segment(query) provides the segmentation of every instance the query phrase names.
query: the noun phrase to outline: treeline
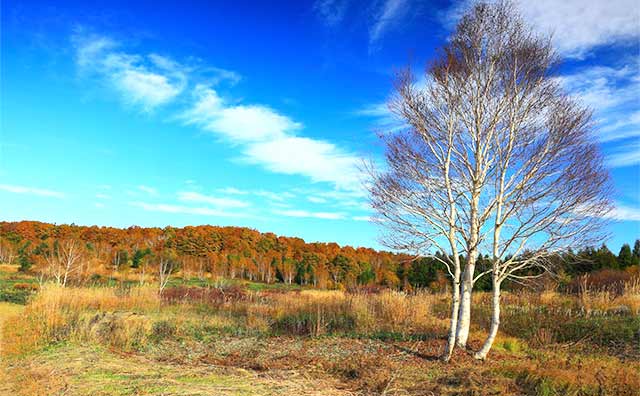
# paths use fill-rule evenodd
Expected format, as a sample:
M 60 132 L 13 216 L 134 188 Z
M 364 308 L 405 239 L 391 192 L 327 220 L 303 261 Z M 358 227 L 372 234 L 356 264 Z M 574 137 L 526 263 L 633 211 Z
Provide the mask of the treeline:
M 108 275 L 112 272 L 150 274 L 163 265 L 186 276 L 203 277 L 208 274 L 228 278 L 238 278 L 269 283 L 280 282 L 314 286 L 320 288 L 338 288 L 372 284 L 396 288 L 401 284 L 397 274 L 398 264 L 408 257 L 363 247 L 340 246 L 335 243 L 307 243 L 301 238 L 278 236 L 272 233 L 261 233 L 253 229 L 238 227 L 196 226 L 155 228 L 131 227 L 124 229 L 94 226 L 58 225 L 32 221 L 0 222 L 0 262 L 18 263 L 22 271 L 30 271 L 63 283 L 65 278 L 76 280 L 94 274 Z
M 450 286 L 446 269 L 436 257 L 411 260 L 410 256 L 364 248 L 342 247 L 335 243 L 307 243 L 301 238 L 279 236 L 241 227 L 196 226 L 155 228 L 131 227 L 124 229 L 109 227 L 66 225 L 57 225 L 32 221 L 0 222 L 0 262 L 19 264 L 21 271 L 29 271 L 61 283 L 82 281 L 97 274 L 107 276 L 117 273 L 153 275 L 161 271 L 181 272 L 184 277 L 204 277 L 208 275 L 272 283 L 279 282 L 312 286 L 320 288 L 346 288 L 374 285 L 395 288 L 428 288 L 442 290 Z M 617 271 L 617 278 L 624 279 L 621 271 L 637 270 L 640 260 L 640 240 L 636 240 L 633 247 L 625 243 L 616 256 L 604 244 L 598 248 L 587 248 L 556 257 L 551 265 L 557 275 L 553 281 L 569 284 L 582 275 L 604 270 Z M 480 255 L 476 269 L 478 273 L 490 268 L 490 256 Z M 475 287 L 479 290 L 490 290 L 490 277 L 479 278 Z
M 530 283 L 546 286 L 552 283 L 566 290 L 574 291 L 580 286 L 580 282 L 587 282 L 590 287 L 597 289 L 604 289 L 609 287 L 620 288 L 625 281 L 640 277 L 640 240 L 636 239 L 632 248 L 628 243 L 623 245 L 616 256 L 604 243 L 598 248 L 588 247 L 574 251 L 568 251 L 549 260 L 548 267 L 553 270 L 554 275 L 543 277 Z M 398 277 L 412 287 L 429 288 L 440 290 L 447 287 L 449 283 L 446 273 L 446 268 L 440 261 L 434 258 L 422 258 L 417 260 L 400 265 L 397 271 Z M 482 273 L 491 267 L 491 258 L 487 255 L 479 255 L 476 267 L 476 274 Z M 486 276 L 479 279 L 474 286 L 475 290 L 491 291 L 491 282 L 490 277 Z M 506 289 L 522 285 L 507 282 Z

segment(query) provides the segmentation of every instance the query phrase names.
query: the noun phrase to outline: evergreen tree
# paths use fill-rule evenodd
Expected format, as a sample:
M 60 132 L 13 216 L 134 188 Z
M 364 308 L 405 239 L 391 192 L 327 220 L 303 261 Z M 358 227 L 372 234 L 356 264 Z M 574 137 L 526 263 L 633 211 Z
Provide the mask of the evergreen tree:
M 607 246 L 603 243 L 599 249 L 596 252 L 597 268 L 594 269 L 601 269 L 605 268 L 618 269 L 618 260 L 616 256 L 609 250 Z
M 631 249 L 629 244 L 624 244 L 621 248 L 617 259 L 619 268 L 622 269 L 626 268 L 632 265 L 633 265 L 633 257 Z
M 19 271 L 24 272 L 28 271 L 32 267 L 33 263 L 28 249 L 31 243 L 30 241 L 26 241 L 18 251 L 18 259 L 17 259 L 19 266 Z
M 632 254 L 633 256 L 634 265 L 639 265 L 640 263 L 640 239 L 636 239 L 633 250 Z

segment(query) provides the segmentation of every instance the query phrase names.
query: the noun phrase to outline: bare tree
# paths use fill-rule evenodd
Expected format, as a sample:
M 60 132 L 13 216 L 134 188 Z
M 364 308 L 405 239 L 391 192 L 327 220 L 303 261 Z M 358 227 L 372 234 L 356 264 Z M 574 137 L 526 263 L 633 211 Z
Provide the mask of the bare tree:
M 82 271 L 82 264 L 85 257 L 85 249 L 81 242 L 74 239 L 68 239 L 60 241 L 55 240 L 50 247 L 48 252 L 45 255 L 47 266 L 45 270 L 55 281 L 59 285 L 65 287 L 73 274 L 80 274 Z
M 158 254 L 158 263 L 159 289 L 159 293 L 161 296 L 169 281 L 175 269 L 176 269 L 177 259 L 176 253 L 169 249 L 165 249 Z
M 5 239 L 0 237 L 0 263 L 8 264 L 12 264 L 14 260 L 15 256 L 15 252 L 12 245 Z
M 391 247 L 438 258 L 447 268 L 453 284 L 450 334 L 444 359 L 450 358 L 454 345 L 465 347 L 469 332 L 472 288 L 482 275 L 492 274 L 494 307 L 489 339 L 475 357 L 485 358 L 498 329 L 500 284 L 509 277 L 522 279 L 539 274 L 531 269 L 547 269 L 548 258 L 570 246 L 584 245 L 594 238 L 608 210 L 609 177 L 591 133 L 591 114 L 562 91 L 553 75 L 557 60 L 548 40 L 534 36 L 508 2 L 489 5 L 477 4 L 459 23 L 454 34 L 437 59 L 427 68 L 423 84 L 416 84 L 409 69 L 399 75 L 390 107 L 408 126 L 399 132 L 385 136 L 388 169 L 380 173 L 374 172 L 370 190 L 372 203 L 390 234 L 384 241 Z M 476 274 L 476 260 L 480 251 L 491 251 L 493 262 L 491 270 Z

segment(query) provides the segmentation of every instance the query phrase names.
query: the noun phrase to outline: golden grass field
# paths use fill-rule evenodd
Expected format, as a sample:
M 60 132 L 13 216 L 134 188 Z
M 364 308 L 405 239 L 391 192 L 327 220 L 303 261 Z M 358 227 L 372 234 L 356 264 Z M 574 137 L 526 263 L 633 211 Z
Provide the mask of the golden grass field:
M 352 294 L 340 291 L 251 291 L 239 288 L 209 289 L 180 287 L 169 289 L 161 300 L 155 287 L 60 287 L 46 284 L 31 296 L 27 305 L 0 303 L 2 371 L 0 394 L 23 395 L 361 395 L 640 395 L 640 318 L 640 292 L 633 284 L 622 296 L 586 292 L 579 296 L 547 292 L 505 293 L 502 330 L 488 361 L 478 363 L 466 351 L 458 351 L 450 364 L 439 361 L 447 328 L 447 295 L 420 292 L 409 294 L 387 290 L 377 294 Z M 470 344 L 476 348 L 481 344 L 488 321 L 489 295 L 478 293 L 475 297 L 474 326 Z M 18 274 L 2 272 L 7 279 Z

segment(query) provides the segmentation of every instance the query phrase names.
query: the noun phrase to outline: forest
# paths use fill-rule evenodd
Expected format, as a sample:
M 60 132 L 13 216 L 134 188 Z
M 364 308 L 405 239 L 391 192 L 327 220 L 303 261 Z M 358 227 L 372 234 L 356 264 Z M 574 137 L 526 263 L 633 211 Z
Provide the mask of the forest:
M 445 268 L 435 257 L 418 257 L 361 247 L 341 246 L 335 243 L 307 243 L 302 238 L 280 236 L 240 227 L 220 227 L 207 225 L 183 227 L 147 228 L 134 226 L 124 229 L 109 227 L 66 225 L 57 225 L 33 221 L 16 222 L 0 222 L 0 262 L 19 265 L 20 271 L 36 274 L 43 280 L 54 280 L 59 283 L 80 284 L 105 280 L 125 274 L 129 277 L 157 276 L 159 270 L 164 270 L 169 276 L 179 273 L 181 277 L 244 279 L 257 282 L 294 284 L 323 289 L 352 289 L 362 287 L 385 287 L 404 290 L 423 289 L 442 291 L 450 287 Z M 546 274 L 536 282 L 528 283 L 528 287 L 551 285 L 571 292 L 585 282 L 594 289 L 617 288 L 637 274 L 640 261 L 640 240 L 635 240 L 634 245 L 624 244 L 616 256 L 605 244 L 567 252 L 554 258 L 553 275 Z M 485 271 L 491 264 L 489 255 L 479 254 L 476 274 Z M 475 287 L 479 290 L 491 290 L 491 283 L 488 276 L 479 279 Z M 520 284 L 512 283 L 506 287 L 519 288 Z

